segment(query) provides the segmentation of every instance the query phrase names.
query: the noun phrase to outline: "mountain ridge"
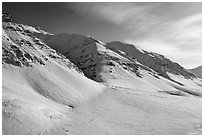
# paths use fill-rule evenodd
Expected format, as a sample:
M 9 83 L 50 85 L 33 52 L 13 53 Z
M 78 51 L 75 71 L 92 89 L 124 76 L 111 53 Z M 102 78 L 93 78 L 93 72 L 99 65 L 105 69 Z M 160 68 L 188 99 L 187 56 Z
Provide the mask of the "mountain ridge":
M 93 37 L 74 34 L 66 34 L 64 33 L 55 35 L 47 32 L 40 28 L 22 24 L 15 22 L 10 15 L 3 13 L 4 19 L 2 23 L 2 134 L 106 134 L 201 134 L 202 126 L 202 82 L 200 78 L 182 68 L 177 64 L 171 66 L 179 67 L 173 71 L 173 67 L 159 67 L 164 63 L 175 63 L 167 60 L 163 56 L 156 53 L 147 52 L 140 49 L 129 50 L 134 52 L 129 53 L 119 46 L 125 45 L 122 43 L 107 46 L 107 44 L 93 38 Z M 134 53 L 138 53 L 138 55 L 134 57 Z
M 200 78 L 202 78 L 202 66 L 198 66 L 198 67 L 190 69 L 188 69 L 189 71 L 195 74 Z
M 126 50 L 125 53 L 126 54 L 128 54 L 128 56 L 126 55 L 125 58 L 128 58 L 128 60 L 132 60 L 132 61 L 136 60 L 148 67 L 149 67 L 155 71 L 158 72 L 164 77 L 168 79 L 170 79 L 170 78 L 166 73 L 166 72 L 170 72 L 179 75 L 181 75 L 187 78 L 195 78 L 196 76 L 185 69 L 177 63 L 175 62 L 173 62 L 166 58 L 162 55 L 156 53 L 150 52 L 144 51 L 146 50 L 137 49 L 134 45 L 128 44 L 123 43 L 118 41 L 113 41 L 115 42 L 105 43 L 107 44 L 103 43 L 102 45 L 111 50 L 124 57 L 124 54 L 122 54 L 120 53 L 122 52 L 117 49 L 113 49 L 116 47 L 115 46 L 111 46 L 111 44 L 116 43 L 117 46 L 121 45 L 120 48 L 120 50 Z M 69 50 L 82 44 L 85 39 L 89 39 L 90 37 L 74 34 L 68 34 L 62 33 L 64 34 L 60 34 L 49 36 L 48 41 L 45 37 L 47 36 L 43 36 L 40 34 L 36 34 L 39 38 L 44 39 L 44 41 L 45 43 L 61 53 L 66 56 L 67 55 L 68 55 Z M 66 41 L 63 43 L 58 44 L 60 43 L 55 44 L 56 40 L 56 39 L 60 39 L 56 41 L 63 41 L 62 38 L 57 38 L 61 35 L 67 36 L 66 37 Z M 158 67 L 153 67 L 155 66 L 154 64 L 157 64 L 157 66 L 160 65 L 161 69 Z M 151 60 L 153 60 L 148 63 L 147 64 L 147 60 Z M 93 38 L 90 39 L 92 39 L 96 42 L 98 41 Z M 154 62 L 155 63 L 153 64 L 149 64 L 152 62 Z M 157 59 L 152 59 L 152 57 L 155 58 Z M 129 47 L 130 47 L 130 49 L 126 49 Z M 173 67 L 174 68 L 169 68 L 169 67 Z M 71 56 L 67 57 L 70 58 L 70 57 Z M 177 82 L 178 84 L 180 83 L 178 82 Z M 170 71 L 173 70 L 175 71 Z

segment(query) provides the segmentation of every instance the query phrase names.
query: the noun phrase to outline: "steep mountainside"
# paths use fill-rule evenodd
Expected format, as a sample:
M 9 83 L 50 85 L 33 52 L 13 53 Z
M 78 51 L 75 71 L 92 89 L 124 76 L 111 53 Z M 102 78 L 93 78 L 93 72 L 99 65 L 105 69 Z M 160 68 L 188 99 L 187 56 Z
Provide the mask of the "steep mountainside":
M 134 45 L 126 44 L 116 41 L 114 42 L 107 43 L 106 47 L 118 53 L 119 54 L 123 54 L 122 52 L 126 53 L 126 56 L 128 56 L 133 59 L 156 71 L 157 72 L 162 76 L 169 79 L 167 72 L 174 74 L 183 76 L 183 77 L 191 79 L 192 78 L 196 78 L 196 76 L 188 71 L 177 63 L 170 60 L 166 58 L 162 55 L 156 53 L 150 52 L 148 52 L 144 50 L 140 50 L 136 48 L 135 47 Z
M 110 50 L 106 49 L 103 45 L 105 44 L 101 42 L 92 38 L 93 37 L 88 37 L 75 34 L 66 34 L 50 35 L 46 35 L 39 33 L 35 33 L 36 36 L 41 39 L 48 45 L 54 49 L 55 49 L 68 58 L 80 68 L 88 78 L 98 81 L 102 81 L 99 72 L 101 72 L 102 67 L 105 63 L 106 64 L 112 65 L 111 64 L 110 58 L 114 58 L 119 61 L 121 58 L 121 62 L 123 60 L 128 61 L 127 59 Z
M 82 70 L 85 76 L 89 78 L 98 82 L 104 82 L 112 86 L 122 86 L 123 88 L 123 83 L 128 83 L 128 87 L 132 87 L 138 89 L 143 89 L 154 90 L 179 90 L 200 96 L 201 94 L 200 86 L 201 84 L 201 80 L 197 78 L 197 76 L 192 73 L 188 71 L 177 63 L 173 62 L 166 58 L 162 55 L 155 53 L 149 52 L 135 48 L 135 46 L 118 42 L 112 42 L 106 44 L 95 39 L 91 37 L 84 36 L 75 34 L 62 34 L 52 35 L 39 33 L 35 33 L 35 37 L 36 36 L 44 41 L 48 45 L 56 50 L 71 60 L 78 68 Z M 164 83 L 162 84 L 167 86 L 161 87 L 159 83 Z M 189 91 L 186 89 L 188 88 L 192 89 Z M 168 86 L 170 82 L 171 86 Z
M 201 134 L 202 130 L 202 82 L 200 78 L 186 70 L 178 64 L 173 62 L 161 55 L 138 49 L 131 45 L 127 45 L 119 42 L 115 42 L 106 44 L 89 36 L 84 36 L 76 34 L 68 34 L 64 33 L 55 35 L 49 33 L 40 28 L 22 24 L 15 22 L 9 14 L 2 13 L 2 34 L 2 134 L 64 134 L 62 135 L 70 134 Z
M 195 74 L 200 78 L 202 78 L 202 66 L 198 66 L 198 67 L 191 69 L 189 69 L 189 71 Z
M 36 28 L 14 22 L 12 18 L 7 14 L 3 12 L 2 35 L 2 63 L 3 71 L 2 75 L 3 83 L 2 82 L 3 90 L 2 89 L 3 94 L 2 98 L 3 104 L 2 116 L 3 128 L 3 134 L 40 134 L 43 130 L 45 131 L 67 118 L 69 111 L 82 102 L 102 92 L 103 86 L 85 77 L 82 71 L 79 69 L 65 57 L 49 47 L 39 39 L 33 35 L 34 32 L 48 34 L 38 28 Z M 79 86 L 78 83 L 82 83 Z

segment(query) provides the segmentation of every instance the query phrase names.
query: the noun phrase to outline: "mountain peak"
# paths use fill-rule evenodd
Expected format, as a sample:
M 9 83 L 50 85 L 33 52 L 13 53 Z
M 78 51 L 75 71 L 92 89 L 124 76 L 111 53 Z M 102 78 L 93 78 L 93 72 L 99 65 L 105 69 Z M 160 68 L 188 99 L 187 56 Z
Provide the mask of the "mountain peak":
M 200 78 L 202 78 L 202 66 L 198 66 L 198 67 L 190 69 L 188 69 L 189 71 L 195 74 Z

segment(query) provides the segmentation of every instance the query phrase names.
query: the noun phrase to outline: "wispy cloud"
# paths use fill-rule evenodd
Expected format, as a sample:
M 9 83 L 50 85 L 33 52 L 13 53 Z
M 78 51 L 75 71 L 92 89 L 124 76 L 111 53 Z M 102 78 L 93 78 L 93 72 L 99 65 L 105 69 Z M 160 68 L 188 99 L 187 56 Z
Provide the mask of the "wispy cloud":
M 140 26 L 141 29 L 143 25 L 146 26 L 158 22 L 158 20 L 153 18 L 155 17 L 154 16 L 150 14 L 149 14 L 152 10 L 154 8 L 160 4 L 148 3 L 127 3 L 121 2 L 123 3 L 76 3 L 69 5 L 68 4 L 68 8 L 74 9 L 77 12 L 83 15 L 89 16 L 89 17 L 101 19 L 106 21 L 114 23 L 119 25 L 123 25 L 128 28 L 131 28 L 136 26 L 136 25 Z M 151 22 L 148 21 L 151 20 Z
M 143 48 L 147 50 L 157 52 L 165 55 L 174 60 L 179 62 L 186 67 L 191 67 L 195 65 L 200 65 L 202 61 L 202 24 L 202 18 L 201 14 L 197 14 L 186 17 L 177 21 L 172 22 L 164 23 L 160 26 L 158 26 L 147 33 L 147 34 L 142 37 L 138 39 L 127 39 L 126 42 L 130 42 L 134 44 L 137 44 Z M 192 62 L 192 56 L 195 60 L 197 60 Z
M 178 12 L 182 12 L 182 9 L 175 8 L 176 3 L 169 5 L 165 3 L 75 3 L 67 6 L 74 10 L 81 15 L 112 23 L 122 26 L 130 31 L 130 35 L 124 42 L 135 44 L 144 49 L 157 52 L 163 54 L 187 67 L 191 67 L 191 65 L 196 62 L 191 62 L 192 57 L 198 61 L 196 65 L 200 65 L 201 61 L 201 54 L 202 42 L 201 38 L 202 32 L 201 28 L 202 26 L 202 18 L 201 11 L 196 13 L 190 14 L 186 14 L 180 17 L 177 17 L 177 11 L 171 11 L 174 10 L 178 10 Z M 166 7 L 171 7 L 167 10 L 163 9 Z M 183 5 L 180 2 L 179 5 Z

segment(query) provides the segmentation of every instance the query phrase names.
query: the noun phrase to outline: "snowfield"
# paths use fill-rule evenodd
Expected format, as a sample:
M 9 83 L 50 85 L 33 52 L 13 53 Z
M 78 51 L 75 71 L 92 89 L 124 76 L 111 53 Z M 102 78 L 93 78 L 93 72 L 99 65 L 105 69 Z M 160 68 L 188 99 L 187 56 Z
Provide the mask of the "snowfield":
M 103 86 L 98 84 L 75 72 L 70 70 L 64 70 L 58 66 L 49 66 L 46 68 L 39 66 L 35 66 L 32 68 L 21 68 L 21 69 L 11 66 L 4 66 L 3 73 L 3 108 L 2 112 L 3 118 L 3 134 L 37 134 L 54 126 L 68 118 L 69 114 L 74 107 L 96 95 L 102 93 Z M 80 85 L 76 84 L 78 83 L 83 83 Z
M 202 134 L 202 80 L 192 73 L 188 71 L 177 63 L 173 62 L 159 54 L 145 51 L 130 45 L 119 42 L 104 43 L 91 37 L 74 34 L 66 34 L 64 33 L 55 35 L 45 32 L 43 29 L 17 23 L 7 14 L 3 12 L 2 35 L 2 135 L 28 135 L 32 134 L 37 135 L 68 135 L 83 134 L 140 135 L 171 135 Z

